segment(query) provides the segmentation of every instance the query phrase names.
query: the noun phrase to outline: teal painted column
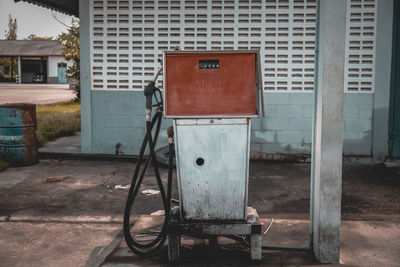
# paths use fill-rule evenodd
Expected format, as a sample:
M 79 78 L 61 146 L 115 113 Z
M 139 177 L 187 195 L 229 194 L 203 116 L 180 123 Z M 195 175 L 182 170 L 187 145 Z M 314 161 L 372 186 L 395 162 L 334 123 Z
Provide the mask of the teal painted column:
M 317 83 L 315 95 L 314 130 L 312 169 L 312 175 L 311 232 L 313 240 L 313 251 L 317 259 L 322 263 L 339 263 L 340 239 L 341 197 L 342 175 L 343 127 L 344 74 L 345 56 L 345 34 L 346 12 L 346 0 L 320 0 L 319 5 L 317 50 Z
M 393 0 L 377 0 L 377 18 L 376 41 L 375 74 L 375 88 L 373 114 L 373 146 L 372 150 L 373 158 L 382 163 L 388 155 L 388 139 L 389 108 L 390 88 L 391 62 L 392 54 L 393 15 Z
M 21 72 L 22 74 L 21 69 L 21 56 L 18 56 L 18 83 L 21 84 Z
M 391 85 L 389 115 L 389 156 L 392 158 L 400 158 L 400 48 L 399 50 L 400 42 L 400 5 L 398 1 L 395 1 L 393 11 L 393 38 L 392 42 L 393 47 L 392 52 Z
M 90 55 L 90 19 L 91 17 L 89 5 L 90 1 L 88 0 L 80 0 L 79 3 L 80 25 L 80 69 L 81 103 L 81 153 L 91 153 L 92 149 L 92 136 L 91 132 L 92 121 L 91 110 L 92 112 L 91 99 L 91 77 L 90 64 L 91 60 Z

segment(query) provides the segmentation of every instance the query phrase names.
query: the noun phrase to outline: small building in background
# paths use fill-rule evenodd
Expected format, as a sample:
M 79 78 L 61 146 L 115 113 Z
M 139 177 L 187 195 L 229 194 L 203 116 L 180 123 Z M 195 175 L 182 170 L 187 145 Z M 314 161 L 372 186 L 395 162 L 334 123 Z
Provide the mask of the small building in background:
M 41 83 L 64 84 L 69 82 L 67 77 L 66 70 L 72 63 L 68 62 L 63 56 L 64 47 L 59 41 L 51 40 L 0 40 L 0 82 L 33 83 Z

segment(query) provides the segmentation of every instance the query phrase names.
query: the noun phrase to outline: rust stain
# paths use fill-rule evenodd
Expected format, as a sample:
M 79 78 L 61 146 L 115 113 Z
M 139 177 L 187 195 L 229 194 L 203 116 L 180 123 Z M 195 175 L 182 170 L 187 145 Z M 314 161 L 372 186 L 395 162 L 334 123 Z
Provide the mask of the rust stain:
M 241 54 L 220 53 L 219 52 L 207 54 L 193 54 L 171 55 L 166 56 L 165 90 L 166 98 L 166 115 L 174 116 L 201 115 L 199 116 L 212 115 L 257 115 L 256 84 L 255 53 Z M 199 69 L 199 60 L 205 60 L 210 59 L 219 60 L 221 68 L 207 70 Z
M 35 104 L 22 103 L 19 107 L 21 110 L 21 115 L 24 127 L 23 130 L 24 148 L 24 164 L 34 164 L 38 162 L 38 152 L 37 131 L 36 108 Z
M 34 164 L 38 162 L 38 144 L 37 139 L 36 108 L 36 104 L 24 103 L 9 103 L 1 105 L 1 108 L 9 111 L 6 120 L 5 128 L 12 127 L 14 130 L 9 133 L 11 135 L 1 135 L 1 142 L 4 146 L 2 148 L 2 155 L 7 159 L 5 160 L 15 166 L 22 166 Z
M 168 127 L 167 132 L 168 136 L 173 136 L 174 135 L 174 131 L 173 126 L 169 126 L 171 127 Z
M 63 181 L 71 177 L 69 176 L 62 176 L 60 177 L 53 177 L 47 178 L 45 183 L 47 184 L 50 183 L 54 183 Z
M 273 161 L 286 162 L 307 162 L 311 159 L 311 155 L 309 154 L 290 154 L 278 153 L 270 154 L 266 153 L 256 152 L 257 153 L 252 153 L 251 158 L 253 160 Z

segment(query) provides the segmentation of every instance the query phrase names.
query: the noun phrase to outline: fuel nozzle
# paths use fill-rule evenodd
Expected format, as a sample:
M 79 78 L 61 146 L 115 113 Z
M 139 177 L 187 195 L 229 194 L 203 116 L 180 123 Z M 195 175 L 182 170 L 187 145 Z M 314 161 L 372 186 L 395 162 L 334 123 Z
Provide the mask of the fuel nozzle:
M 148 113 L 151 114 L 152 104 L 152 98 L 156 91 L 159 90 L 156 86 L 155 88 L 155 83 L 162 70 L 162 68 L 160 68 L 157 72 L 153 80 L 154 81 L 150 81 L 144 90 L 144 94 L 146 98 L 146 118 L 147 120 L 147 115 Z
M 157 88 L 155 86 L 155 81 L 151 81 L 145 88 L 144 90 L 144 94 L 146 98 L 146 109 L 152 109 L 152 98 L 153 94 L 157 91 Z

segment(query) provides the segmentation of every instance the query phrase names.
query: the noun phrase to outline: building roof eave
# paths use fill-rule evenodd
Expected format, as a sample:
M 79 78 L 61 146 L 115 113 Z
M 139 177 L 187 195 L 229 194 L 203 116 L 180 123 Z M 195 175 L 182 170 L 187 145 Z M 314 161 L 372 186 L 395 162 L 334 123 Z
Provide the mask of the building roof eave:
M 69 15 L 72 15 L 78 18 L 79 18 L 79 0 L 14 0 L 14 2 L 21 2 L 21 1 L 33 4 L 53 10 Z
M 0 57 L 19 56 L 29 57 L 44 56 L 62 56 L 65 48 L 61 42 L 53 40 L 0 40 Z

